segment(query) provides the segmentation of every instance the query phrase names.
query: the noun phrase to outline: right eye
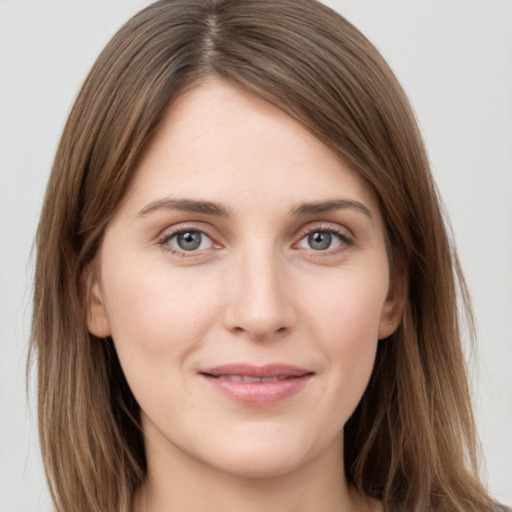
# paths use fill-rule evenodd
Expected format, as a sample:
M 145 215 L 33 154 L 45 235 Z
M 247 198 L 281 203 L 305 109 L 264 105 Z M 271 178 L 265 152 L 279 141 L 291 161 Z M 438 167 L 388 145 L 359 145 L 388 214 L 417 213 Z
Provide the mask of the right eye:
M 173 233 L 165 237 L 160 244 L 170 246 L 171 250 L 182 253 L 187 253 L 210 249 L 214 246 L 212 239 L 203 232 L 196 230 L 182 230 Z

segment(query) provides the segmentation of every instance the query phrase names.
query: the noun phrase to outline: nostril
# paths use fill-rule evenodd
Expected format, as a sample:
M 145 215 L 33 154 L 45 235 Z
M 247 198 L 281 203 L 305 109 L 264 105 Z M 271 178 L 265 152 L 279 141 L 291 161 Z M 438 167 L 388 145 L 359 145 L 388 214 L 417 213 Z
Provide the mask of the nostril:
M 276 329 L 267 328 L 269 329 L 258 327 L 260 328 L 245 328 L 242 326 L 235 326 L 230 329 L 232 333 L 239 335 L 245 334 L 255 339 L 260 340 L 277 335 L 284 335 L 289 332 L 289 328 L 287 326 L 283 326 Z

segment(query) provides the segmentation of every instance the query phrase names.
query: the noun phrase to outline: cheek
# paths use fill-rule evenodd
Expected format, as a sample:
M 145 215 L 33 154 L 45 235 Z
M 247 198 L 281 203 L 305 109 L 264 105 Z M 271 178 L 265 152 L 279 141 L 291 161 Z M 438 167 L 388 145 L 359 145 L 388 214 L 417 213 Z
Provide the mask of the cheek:
M 321 339 L 345 340 L 362 345 L 367 339 L 378 340 L 378 331 L 387 294 L 388 284 L 386 271 L 364 274 L 349 271 L 343 272 L 336 278 L 330 280 L 321 287 L 315 287 L 310 284 L 304 287 L 308 289 L 307 298 L 307 303 L 304 308 L 316 330 L 322 333 Z
M 339 410 L 345 422 L 357 405 L 365 389 L 371 374 L 378 344 L 378 334 L 381 315 L 387 292 L 387 279 L 381 277 L 384 273 L 365 279 L 347 278 L 338 280 L 336 285 L 323 288 L 322 293 L 316 292 L 310 296 L 308 312 L 310 336 L 314 336 L 328 360 L 328 364 L 331 370 L 328 387 L 336 391 L 335 395 L 344 397 L 343 411 Z
M 199 350 L 206 339 L 212 323 L 218 315 L 216 309 L 215 293 L 206 293 L 212 285 L 203 279 L 201 286 L 179 273 L 171 273 L 166 269 L 131 266 L 131 272 L 125 272 L 119 267 L 111 269 L 107 300 L 108 311 L 115 348 L 128 383 L 137 401 L 144 411 L 151 412 L 151 416 L 165 415 L 164 424 L 173 424 L 172 411 L 183 406 L 183 391 L 187 388 L 191 371 L 190 355 Z M 161 408 L 165 403 L 174 405 L 168 408 Z
M 214 294 L 207 293 L 208 282 L 202 281 L 203 285 L 199 286 L 197 281 L 191 282 L 186 275 L 171 273 L 166 269 L 131 265 L 129 273 L 120 264 L 105 271 L 106 304 L 113 338 L 120 361 L 128 381 L 134 392 L 139 388 L 146 387 L 152 382 L 159 388 L 163 378 L 181 374 L 177 370 L 181 370 L 190 353 L 199 348 L 216 315 Z
M 106 280 L 105 287 L 108 291 L 106 298 L 106 304 L 114 338 L 144 344 L 156 350 L 162 349 L 171 342 L 185 344 L 197 330 L 202 328 L 210 315 L 215 304 L 212 294 L 205 293 L 208 284 L 196 279 L 190 280 L 186 274 L 159 268 L 146 268 L 132 264 L 129 271 L 125 271 L 121 268 L 112 268 Z

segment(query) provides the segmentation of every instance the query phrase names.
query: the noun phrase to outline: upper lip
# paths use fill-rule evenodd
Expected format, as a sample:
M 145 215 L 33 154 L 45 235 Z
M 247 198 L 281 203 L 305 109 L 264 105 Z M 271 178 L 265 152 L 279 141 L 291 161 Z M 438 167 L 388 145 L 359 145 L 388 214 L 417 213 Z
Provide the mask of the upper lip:
M 299 377 L 313 373 L 311 370 L 296 366 L 285 364 L 269 364 L 260 366 L 242 363 L 228 364 L 199 370 L 201 374 L 217 377 L 225 375 L 235 375 L 260 378 L 287 377 Z

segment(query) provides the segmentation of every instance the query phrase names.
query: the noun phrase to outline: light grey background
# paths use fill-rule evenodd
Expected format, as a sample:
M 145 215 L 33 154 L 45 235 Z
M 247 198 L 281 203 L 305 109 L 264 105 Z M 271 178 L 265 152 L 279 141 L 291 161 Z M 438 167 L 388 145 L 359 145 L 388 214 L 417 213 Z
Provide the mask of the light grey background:
M 508 0 L 333 0 L 327 1 L 365 32 L 389 60 L 409 94 L 425 136 L 436 176 L 449 213 L 474 301 L 479 333 L 478 363 L 472 372 L 475 403 L 484 453 L 487 460 L 487 481 L 494 496 L 512 505 L 512 98 L 512 2 Z M 63 124 L 77 90 L 99 51 L 123 21 L 149 2 L 142 0 L 31 0 L 0 0 L 0 405 L 0 512 L 30 512 L 51 510 L 38 453 L 34 401 L 26 401 L 24 370 L 30 316 L 31 246 L 51 162 Z

